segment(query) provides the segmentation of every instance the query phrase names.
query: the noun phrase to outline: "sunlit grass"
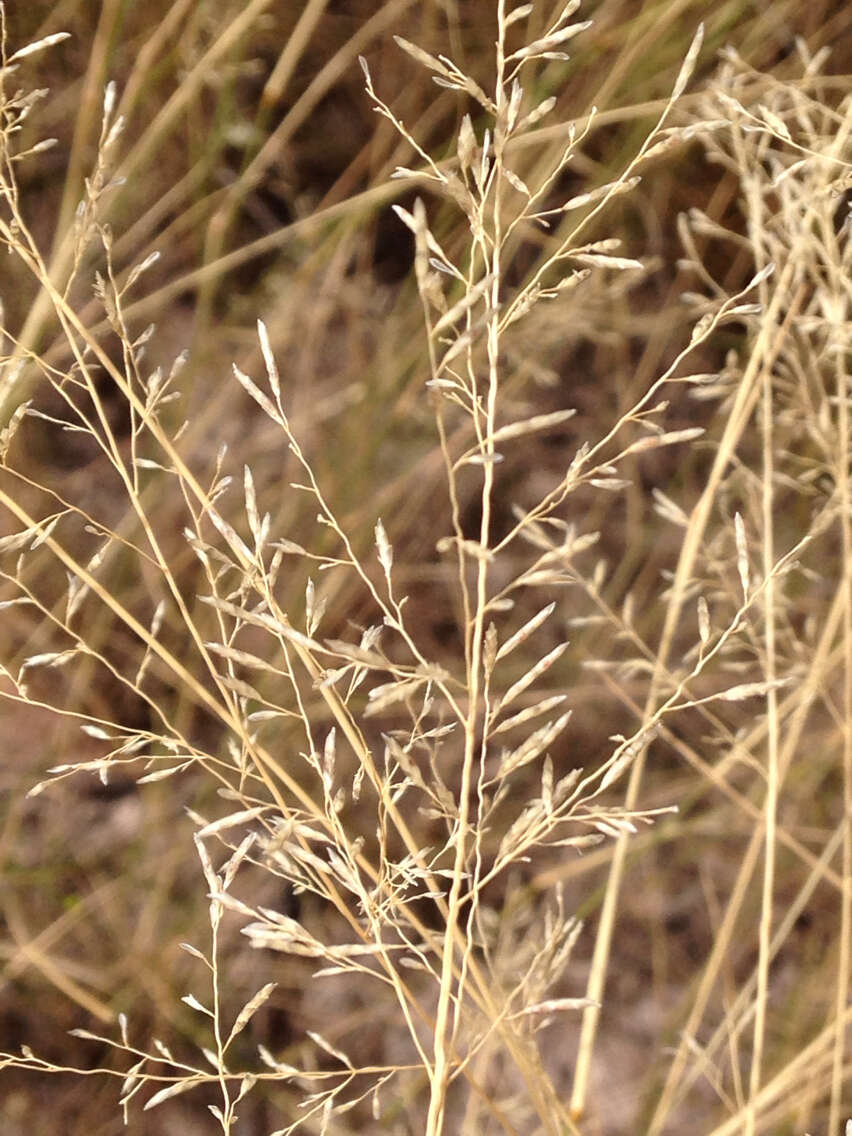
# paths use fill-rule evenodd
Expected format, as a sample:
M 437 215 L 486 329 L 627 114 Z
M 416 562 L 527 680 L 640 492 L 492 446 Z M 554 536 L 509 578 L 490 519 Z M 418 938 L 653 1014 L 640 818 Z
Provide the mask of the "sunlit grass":
M 64 179 L 40 202 L 35 181 L 58 103 L 25 94 L 31 70 L 70 45 L 43 26 L 20 56 L 6 38 L 1 233 L 10 251 L 2 376 L 4 694 L 11 724 L 4 748 L 27 767 L 3 827 L 7 945 L 4 982 L 25 1027 L 27 998 L 49 999 L 56 1032 L 34 1026 L 4 1058 L 15 1120 L 36 1074 L 44 1099 L 75 1068 L 101 1067 L 105 1086 L 84 1105 L 92 1117 L 124 1114 L 139 1131 L 170 1109 L 236 1133 L 238 1117 L 259 1131 L 589 1132 L 841 1132 L 845 1121 L 852 839 L 852 656 L 847 407 L 849 104 L 802 43 L 773 76 L 717 51 L 734 26 L 744 48 L 777 27 L 722 5 L 697 35 L 697 7 L 577 12 L 497 4 L 495 27 L 473 26 L 390 2 L 346 23 L 309 2 L 273 50 L 277 14 L 258 2 L 213 15 L 179 3 L 135 36 L 132 66 L 116 87 L 118 10 L 105 4 L 81 83 Z M 348 121 L 347 101 L 376 111 L 342 168 L 322 173 L 322 128 Z M 716 185 L 703 196 L 682 179 L 693 170 Z M 48 832 L 67 849 L 44 871 Z M 300 161 L 322 187 L 306 196 Z

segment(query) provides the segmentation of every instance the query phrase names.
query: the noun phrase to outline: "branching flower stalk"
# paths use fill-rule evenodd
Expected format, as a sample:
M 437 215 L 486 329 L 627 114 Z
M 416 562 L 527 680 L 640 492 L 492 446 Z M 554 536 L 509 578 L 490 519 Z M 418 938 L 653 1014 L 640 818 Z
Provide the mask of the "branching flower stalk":
M 424 205 L 418 200 L 412 215 L 396 207 L 416 239 L 415 267 L 428 331 L 431 372 L 430 387 L 469 413 L 476 443 L 466 459 L 482 468 L 479 542 L 466 540 L 460 524 L 456 480 L 460 464 L 448 453 L 440 401 L 438 419 L 452 502 L 458 575 L 464 613 L 467 705 L 458 812 L 453 838 L 454 857 L 436 1017 L 428 1131 L 433 1136 L 444 1130 L 447 1091 L 451 1079 L 450 1042 L 458 1038 L 466 993 L 453 968 L 464 901 L 469 902 L 462 976 L 470 953 L 483 868 L 479 858 L 479 837 L 486 807 L 482 789 L 493 717 L 501 702 L 490 697 L 490 679 L 497 655 L 496 628 L 486 623 L 495 599 L 489 595 L 489 566 L 496 552 L 490 532 L 495 469 L 501 457 L 496 448 L 501 336 L 539 300 L 556 298 L 561 287 L 572 286 L 595 266 L 621 270 L 641 267 L 638 262 L 611 255 L 616 241 L 577 247 L 576 240 L 613 198 L 636 185 L 635 166 L 650 153 L 675 99 L 683 92 L 700 50 L 701 30 L 694 41 L 664 112 L 636 158 L 617 181 L 588 196 L 591 207 L 510 303 L 504 303 L 503 261 L 509 238 L 523 221 L 547 222 L 538 204 L 581 139 L 572 139 L 559 164 L 532 193 L 506 165 L 506 144 L 550 109 L 550 103 L 521 118 L 523 91 L 517 75 L 527 61 L 559 54 L 561 46 L 589 24 L 567 24 L 578 5 L 567 3 L 545 36 L 507 57 L 507 28 L 528 14 L 528 4 L 508 14 L 503 0 L 497 9 L 496 80 L 493 101 L 443 55 L 437 59 L 402 40 L 400 45 L 437 75 L 436 82 L 469 92 L 493 118 L 493 142 L 489 130 L 478 148 L 470 119 L 465 115 L 458 139 L 458 174 L 438 167 L 376 93 L 364 63 L 368 89 L 380 110 L 407 139 L 426 163 L 420 176 L 457 202 L 468 215 L 472 238 L 468 270 L 460 270 L 450 261 L 427 227 Z M 502 549 L 539 516 L 546 517 L 585 477 L 594 478 L 595 468 L 584 469 L 609 438 L 581 456 L 562 491 L 555 490 L 499 544 Z M 566 258 L 573 258 L 583 269 L 548 291 L 541 281 Z M 464 297 L 449 310 L 439 291 L 440 273 L 457 278 L 464 287 Z M 477 335 L 484 327 L 487 376 L 480 394 L 475 347 Z M 452 325 L 453 317 L 465 327 L 441 357 L 438 332 Z M 635 414 L 637 422 L 663 378 L 619 424 L 618 430 Z M 506 193 L 526 197 L 526 204 L 505 218 Z M 463 883 L 471 864 L 475 864 L 475 881 L 465 894 Z M 467 562 L 474 560 L 475 585 L 468 586 Z M 693 339 L 693 345 L 715 325 L 716 316 Z M 443 316 L 435 323 L 430 312 L 436 302 Z M 463 376 L 449 366 L 461 357 Z M 586 204 L 580 197 L 565 209 Z M 680 439 L 652 439 L 656 445 Z M 571 1123 L 561 1109 L 560 1124 Z M 399 176 L 410 176 L 414 171 L 399 169 Z
M 502 791 L 514 770 L 537 759 L 564 729 L 569 714 L 547 723 L 501 757 L 499 777 L 485 777 L 491 733 L 521 724 L 522 715 L 495 720 L 557 660 L 565 645 L 551 651 L 503 693 L 492 692 L 492 670 L 553 612 L 553 604 L 499 647 L 495 626 L 486 619 L 506 600 L 490 595 L 491 519 L 498 437 L 509 440 L 565 420 L 572 410 L 497 429 L 501 336 L 509 322 L 502 317 L 503 261 L 508 240 L 523 220 L 538 221 L 537 202 L 569 157 L 571 147 L 534 197 L 505 163 L 505 148 L 515 131 L 532 126 L 546 107 L 520 118 L 523 93 L 517 75 L 526 63 L 547 56 L 587 25 L 567 23 L 577 4 L 568 4 L 543 39 L 506 57 L 507 28 L 529 14 L 524 6 L 507 15 L 502 2 L 498 11 L 497 84 L 494 102 L 447 61 L 427 58 L 450 86 L 462 86 L 495 118 L 493 144 L 488 131 L 479 150 L 468 118 L 459 139 L 459 173 L 442 171 L 424 155 L 429 178 L 456 199 L 468 216 L 473 237 L 467 271 L 456 270 L 427 227 L 423 205 L 400 215 L 414 231 L 416 272 L 428 325 L 432 386 L 439 401 L 439 427 L 448 474 L 459 582 L 463 598 L 465 657 L 464 704 L 460 703 L 447 675 L 425 658 L 404 624 L 403 603 L 394 597 L 391 547 L 379 521 L 375 537 L 388 595 L 382 596 L 338 523 L 291 430 L 281 402 L 281 383 L 264 324 L 258 328 L 272 399 L 236 367 L 238 381 L 282 432 L 303 469 L 323 523 L 339 537 L 344 552 L 323 564 L 354 570 L 389 628 L 398 634 L 414 661 L 401 668 L 363 645 L 355 655 L 358 682 L 371 671 L 391 679 L 370 692 L 372 712 L 425 688 L 424 714 L 435 690 L 464 732 L 457 803 L 443 803 L 452 829 L 444 850 L 452 855 L 450 894 L 444 899 L 428 858 L 424 856 L 336 683 L 353 664 L 348 644 L 317 642 L 310 616 L 306 635 L 296 631 L 275 598 L 274 583 L 285 544 L 279 544 L 269 567 L 264 558 L 270 519 L 259 515 L 253 477 L 244 471 L 246 512 L 253 548 L 218 511 L 218 487 L 207 491 L 193 475 L 158 418 L 153 387 L 142 397 L 143 381 L 122 308 L 123 294 L 153 260 L 149 256 L 119 288 L 110 257 L 112 236 L 97 221 L 99 174 L 82 220 L 102 243 L 108 269 L 97 290 L 122 349 L 124 369 L 117 367 L 56 287 L 19 212 L 13 175 L 5 188 L 13 219 L 1 232 L 42 285 L 63 328 L 96 418 L 66 398 L 69 413 L 97 438 L 125 491 L 157 566 L 212 682 L 212 691 L 158 641 L 159 613 L 147 630 L 52 534 L 55 521 L 39 522 L 3 490 L 0 499 L 88 593 L 97 598 L 146 646 L 133 688 L 138 689 L 154 655 L 232 733 L 238 778 L 231 790 L 249 806 L 201 831 L 216 836 L 232 825 L 266 821 L 266 807 L 244 799 L 248 785 L 264 785 L 283 825 L 293 827 L 300 868 L 295 879 L 324 897 L 377 960 L 394 991 L 416 1049 L 426 1061 L 415 1020 L 426 1017 L 387 950 L 383 920 L 422 954 L 427 971 L 434 937 L 399 898 L 392 864 L 371 862 L 338 819 L 333 783 L 335 748 L 332 729 L 320 759 L 295 660 L 314 682 L 377 795 L 382 822 L 393 825 L 446 921 L 437 954 L 437 1000 L 428 1127 L 435 1135 L 444 1128 L 448 1087 L 462 1073 L 480 1095 L 469 1061 L 496 1035 L 511 1054 L 544 1126 L 554 1133 L 569 1123 L 557 1094 L 540 1075 L 518 1023 L 529 1010 L 511 1011 L 511 1000 L 530 982 L 517 984 L 505 1005 L 495 1002 L 473 953 L 481 889 L 526 849 L 552 838 L 555 827 L 574 817 L 612 836 L 639 817 L 604 808 L 588 814 L 593 799 L 627 763 L 632 743 L 624 743 L 607 767 L 576 785 L 575 773 L 554 784 L 549 756 L 544 759 L 542 811 L 522 811 L 491 866 L 483 858 L 482 837 L 494 784 Z M 194 521 L 188 535 L 204 566 L 220 642 L 205 641 L 178 587 L 140 493 L 140 469 L 165 468 L 141 456 L 143 431 L 162 449 Z M 303 723 L 309 765 L 321 778 L 319 800 L 261 745 L 247 718 L 246 702 L 260 695 L 237 674 L 236 664 L 255 666 L 262 662 L 234 644 L 246 625 L 263 628 L 285 660 L 284 667 L 262 666 L 291 685 L 295 708 L 285 711 Z M 94 381 L 91 357 L 109 374 L 127 401 L 131 427 L 130 459 L 125 459 Z M 479 542 L 465 539 L 458 508 L 457 474 L 465 466 L 482 470 Z M 469 414 L 476 444 L 461 459 L 452 456 L 442 424 L 442 396 Z M 593 448 L 582 455 L 562 491 L 548 496 L 517 533 L 550 515 L 572 487 L 610 468 L 592 466 Z M 229 1096 L 220 1013 L 217 962 L 214 966 L 213 1026 L 223 1099 L 220 1121 L 227 1132 L 236 1102 Z M 223 594 L 202 529 L 210 523 L 224 543 L 228 568 L 240 581 L 236 591 Z M 237 910 L 199 843 L 210 892 L 215 956 L 223 904 Z M 611 256 L 613 241 L 577 249 L 580 262 L 621 271 L 638 263 Z M 196 761 L 214 763 L 183 740 L 163 737 L 161 744 L 185 752 L 148 779 L 170 776 Z M 110 87 L 104 105 L 99 172 L 118 133 L 110 121 L 115 95 Z M 539 288 L 539 274 L 522 294 L 512 319 L 560 291 Z M 310 845 L 319 838 L 328 843 L 339 881 L 325 880 Z M 436 283 L 435 268 L 460 282 L 465 296 L 448 308 Z M 473 1006 L 483 1013 L 489 1025 L 477 1039 L 463 1028 Z M 530 199 L 505 225 L 503 208 L 510 192 Z M 264 916 L 253 926 L 254 941 L 267 943 L 276 925 Z M 628 183 L 623 179 L 597 198 L 590 219 Z M 485 328 L 485 397 L 479 391 L 479 338 Z M 24 668 L 68 661 L 58 655 L 28 658 Z M 357 896 L 364 924 L 348 909 L 345 893 Z M 576 925 L 565 921 L 563 954 L 577 934 Z M 344 666 L 335 676 L 323 664 L 329 655 Z M 409 759 L 398 745 L 390 749 L 403 769 Z M 433 325 L 429 308 L 435 300 L 443 314 Z M 591 838 L 582 835 L 563 842 L 579 848 Z M 678 435 L 652 438 L 653 445 L 672 444 Z M 255 613 L 246 606 L 252 592 L 261 602 Z M 473 559 L 475 584 L 468 587 L 468 565 Z M 105 742 L 120 740 L 95 724 Z M 317 829 L 299 825 L 299 809 Z M 337 1091 L 323 1098 L 322 1108 L 332 1107 Z M 402 130 L 389 109 L 378 100 L 382 111 Z M 156 1093 L 148 1108 L 172 1094 Z M 643 403 L 633 413 L 641 425 Z
M 488 599 L 488 551 L 490 547 L 491 512 L 494 472 L 496 411 L 499 383 L 499 309 L 501 284 L 503 148 L 508 131 L 505 80 L 505 47 L 506 25 L 505 0 L 499 0 L 496 54 L 496 118 L 494 156 L 483 186 L 480 206 L 483 213 L 490 196 L 491 232 L 487 234 L 483 222 L 476 235 L 478 249 L 491 280 L 487 328 L 488 383 L 487 402 L 482 442 L 483 478 L 481 501 L 480 553 L 476 566 L 476 592 L 473 617 L 466 642 L 468 705 L 465 727 L 463 764 L 459 795 L 459 814 L 455 840 L 455 856 L 449 900 L 435 1031 L 434 1063 L 431 1074 L 431 1095 L 426 1129 L 428 1136 L 438 1136 L 443 1130 L 449 1073 L 448 1032 L 454 980 L 455 929 L 460 925 L 460 901 L 468 860 L 467 837 L 476 762 L 484 766 L 489 717 L 487 705 L 482 714 L 481 689 L 483 678 L 486 615 Z M 463 991 L 461 985 L 455 995 L 457 1012 L 452 1035 L 457 1036 Z M 477 745 L 477 727 L 481 728 L 481 742 Z M 483 164 L 488 159 L 483 149 Z
M 818 883 L 844 898 L 833 1016 L 811 1047 L 839 1136 L 846 1051 L 852 845 L 848 816 L 819 853 L 785 822 L 783 794 L 794 753 L 833 666 L 843 670 L 842 698 L 825 695 L 826 718 L 837 724 L 852 704 L 850 584 L 847 237 L 824 200 L 836 191 L 852 114 L 828 149 L 787 90 L 774 91 L 772 109 L 718 94 L 733 129 L 733 169 L 753 171 L 747 196 L 755 276 L 723 289 L 700 261 L 693 234 L 721 228 L 690 215 L 680 232 L 703 287 L 691 340 L 636 376 L 620 410 L 589 427 L 551 474 L 548 458 L 514 495 L 512 458 L 544 432 L 561 433 L 577 411 L 530 403 L 516 353 L 537 327 L 587 319 L 598 294 L 618 296 L 646 279 L 646 267 L 600 231 L 609 206 L 639 185 L 638 171 L 685 139 L 713 147 L 728 127 L 717 107 L 689 125 L 667 125 L 702 48 L 700 27 L 649 135 L 619 173 L 560 201 L 562 177 L 597 167 L 584 151 L 598 124 L 594 110 L 567 126 L 538 170 L 532 140 L 557 99 L 529 106 L 533 70 L 548 83 L 572 40 L 589 27 L 570 0 L 545 25 L 540 7 L 497 0 L 494 76 L 483 86 L 451 60 L 398 38 L 399 47 L 442 87 L 467 100 L 451 156 L 436 161 L 379 93 L 363 60 L 368 97 L 420 163 L 393 175 L 437 197 L 395 210 L 413 240 L 413 269 L 426 332 L 425 393 L 436 418 L 431 470 L 445 474 L 446 506 L 435 510 L 429 601 L 454 621 L 455 652 L 443 652 L 434 611 L 421 611 L 393 513 L 343 515 L 313 450 L 272 319 L 257 319 L 256 357 L 232 369 L 247 420 L 278 440 L 267 484 L 249 446 L 232 481 L 228 448 L 191 450 L 175 404 L 186 353 L 149 373 L 144 355 L 155 328 L 136 331 L 131 291 L 158 260 L 153 250 L 126 266 L 104 213 L 123 122 L 115 86 L 106 86 L 94 165 L 72 231 L 55 234 L 55 261 L 43 256 L 15 171 L 51 141 L 15 146 L 39 94 L 9 93 L 8 77 L 59 35 L 8 54 L 0 26 L 0 241 L 39 296 L 0 361 L 2 400 L 23 399 L 0 434 L 1 607 L 37 629 L 0 659 L 0 697 L 81 726 L 86 753 L 64 756 L 30 792 L 62 791 L 71 774 L 169 784 L 201 864 L 205 949 L 181 943 L 203 985 L 182 999 L 198 1057 L 177 1055 L 159 1038 L 132 1045 L 123 1014 L 115 1040 L 76 1030 L 128 1061 L 118 1101 L 150 1110 L 198 1088 L 219 1093 L 210 1109 L 224 1136 L 233 1136 L 259 1094 L 276 1114 L 275 1135 L 340 1132 L 394 1122 L 402 1102 L 428 1136 L 457 1132 L 577 1134 L 584 1114 L 630 839 L 676 809 L 659 779 L 651 807 L 639 799 L 648 748 L 669 745 L 698 775 L 679 802 L 690 806 L 710 784 L 751 834 L 673 1059 L 653 1091 L 646 1130 L 663 1135 L 681 1102 L 708 1070 L 718 1087 L 725 1043 L 751 1033 L 751 1074 L 716 1133 L 766 1131 L 799 1065 L 774 1065 L 771 966 Z M 650 568 L 672 565 L 660 623 L 636 618 L 635 594 L 588 557 L 619 542 L 589 519 L 632 488 L 630 467 L 692 442 L 711 450 L 691 512 L 655 488 L 656 511 L 677 535 Z M 71 480 L 59 489 L 14 466 L 21 428 L 82 434 L 107 482 L 101 499 Z M 787 605 L 788 581 L 835 530 L 845 577 L 820 630 L 800 642 Z M 700 1052 L 696 1043 L 748 892 L 758 890 L 755 963 Z M 566 900 L 581 850 L 609 873 L 585 992 L 568 966 L 583 925 Z M 583 697 L 568 675 L 581 668 L 627 718 L 591 763 L 567 742 Z M 264 1041 L 262 1010 L 286 982 L 301 1000 L 287 1042 Z M 572 1096 L 540 1043 L 547 1027 L 578 1032 Z M 685 375 L 694 352 L 710 358 L 726 324 L 751 353 L 711 375 Z M 669 428 L 674 397 L 721 398 L 724 423 L 712 434 L 691 416 Z M 773 918 L 782 867 L 778 844 L 808 875 L 783 918 Z M 566 636 L 603 625 L 613 648 L 589 660 Z M 107 1001 L 66 980 L 61 989 L 106 1024 L 115 1016 Z M 802 534 L 781 515 L 801 480 L 813 513 Z M 761 413 L 759 462 L 738 481 L 741 441 Z M 251 989 L 232 998 L 230 961 L 252 950 Z M 696 719 L 720 751 L 715 763 L 673 723 Z M 25 1051 L 0 1057 L 11 1070 L 66 1071 Z M 791 393 L 804 372 L 803 401 L 821 399 L 810 435 Z M 257 0 L 203 58 L 209 62 L 265 5 Z M 48 316 L 58 337 L 40 356 L 29 341 Z M 852 795 L 852 742 L 843 734 L 844 800 Z M 326 1022 L 338 982 L 353 1008 Z M 247 164 L 243 189 L 271 156 L 271 143 Z M 158 135 L 152 127 L 123 166 L 131 170 Z M 357 1036 L 374 1003 L 386 1029 Z M 295 502 L 290 515 L 278 503 L 283 469 Z M 738 730 L 734 702 L 761 708 Z M 80 703 L 80 680 L 111 699 Z M 833 353 L 830 382 L 820 352 L 826 333 Z M 443 206 L 462 223 L 443 227 Z M 763 851 L 763 886 L 753 887 Z

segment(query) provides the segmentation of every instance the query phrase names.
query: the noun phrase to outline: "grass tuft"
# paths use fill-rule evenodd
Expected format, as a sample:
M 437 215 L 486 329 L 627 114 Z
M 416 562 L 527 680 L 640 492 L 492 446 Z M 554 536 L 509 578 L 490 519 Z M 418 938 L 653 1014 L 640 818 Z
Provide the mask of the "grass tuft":
M 844 26 L 840 7 L 777 59 L 777 11 L 748 19 L 724 5 L 701 23 L 696 5 L 624 13 L 619 4 L 496 4 L 488 19 L 399 0 L 341 11 L 315 0 L 288 16 L 262 0 L 210 10 L 178 1 L 151 16 L 75 13 L 90 54 L 71 94 L 71 131 L 38 76 L 77 41 L 47 21 L 17 45 L 26 21 L 0 7 L 0 237 L 5 247 L 0 385 L 0 599 L 6 631 L 0 667 L 9 804 L 0 834 L 4 870 L 5 1124 L 48 1132 L 74 1118 L 96 1132 L 158 1124 L 228 1132 L 618 1133 L 849 1133 L 852 928 L 852 517 L 849 440 L 851 97 L 819 41 Z

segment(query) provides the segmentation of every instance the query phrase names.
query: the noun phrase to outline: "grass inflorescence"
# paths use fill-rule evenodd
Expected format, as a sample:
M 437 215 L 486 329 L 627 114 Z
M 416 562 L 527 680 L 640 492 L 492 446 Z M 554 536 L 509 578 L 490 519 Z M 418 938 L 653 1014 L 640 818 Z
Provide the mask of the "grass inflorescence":
M 140 61 L 121 85 L 107 75 L 118 15 L 104 4 L 69 140 L 43 137 L 52 99 L 29 71 L 69 44 L 50 26 L 18 48 L 2 12 L 0 235 L 7 254 L 0 388 L 0 599 L 6 631 L 0 669 L 8 754 L 27 749 L 4 823 L 5 986 L 21 1044 L 4 1046 L 5 1121 L 52 1132 L 68 1110 L 94 1130 L 185 1122 L 223 1132 L 706 1133 L 842 1131 L 850 1109 L 848 1035 L 852 900 L 852 560 L 848 388 L 852 99 L 813 36 L 794 40 L 789 60 L 760 59 L 753 23 L 725 48 L 728 12 L 629 18 L 611 5 L 494 4 L 487 27 L 431 12 L 418 29 L 405 2 L 370 8 L 341 30 L 323 2 L 308 2 L 273 48 L 275 14 L 258 0 L 213 18 L 177 2 L 152 26 L 135 27 Z M 358 153 L 338 170 L 311 133 L 344 121 L 353 89 L 364 108 Z M 36 201 L 40 165 L 67 146 L 62 191 Z M 180 81 L 166 100 L 147 77 L 174 46 Z M 35 993 L 54 1004 L 51 1031 L 26 1020 Z M 206 96 L 217 106 L 205 146 L 194 129 Z M 105 1088 L 80 1105 L 74 1079 L 94 1075 Z M 311 54 L 323 26 L 334 46 L 323 62 Z M 32 1086 L 56 1104 L 34 1120 Z M 163 192 L 143 197 L 162 155 Z M 256 32 L 264 58 L 241 54 Z M 641 53 L 662 42 L 652 74 Z

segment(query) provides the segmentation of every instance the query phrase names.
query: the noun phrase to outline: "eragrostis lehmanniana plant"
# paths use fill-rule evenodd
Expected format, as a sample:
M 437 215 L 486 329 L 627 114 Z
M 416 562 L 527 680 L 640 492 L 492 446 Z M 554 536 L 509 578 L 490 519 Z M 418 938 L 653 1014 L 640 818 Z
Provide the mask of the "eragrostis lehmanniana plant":
M 2 378 L 6 415 L 0 500 L 14 527 L 0 542 L 5 606 L 36 612 L 54 645 L 3 664 L 3 697 L 77 718 L 98 755 L 54 766 L 36 794 L 83 770 L 108 780 L 133 769 L 142 785 L 201 775 L 217 785 L 216 817 L 188 812 L 210 906 L 208 942 L 182 945 L 197 965 L 198 989 L 182 999 L 197 1017 L 196 1047 L 138 1046 L 123 1014 L 118 1037 L 75 1031 L 122 1054 L 120 1104 L 150 1109 L 197 1089 L 225 1134 L 235 1132 L 249 1093 L 269 1093 L 277 1132 L 339 1132 L 394 1123 L 403 1112 L 423 1132 L 580 1132 L 629 838 L 675 804 L 643 808 L 639 799 L 648 748 L 656 738 L 676 746 L 675 715 L 697 714 L 719 731 L 718 706 L 759 703 L 770 755 L 752 856 L 766 848 L 759 959 L 747 1004 L 754 1037 L 748 1092 L 726 1131 L 756 1131 L 759 1114 L 777 1101 L 762 1077 L 769 965 L 775 824 L 785 763 L 778 716 L 800 659 L 785 660 L 774 631 L 780 581 L 838 514 L 835 495 L 810 530 L 775 553 L 772 382 L 764 354 L 794 287 L 800 250 L 783 243 L 794 228 L 761 221 L 762 187 L 749 184 L 754 246 L 762 249 L 749 285 L 729 296 L 709 279 L 690 342 L 605 431 L 576 445 L 563 475 L 497 525 L 501 466 L 539 434 L 561 432 L 575 407 L 517 417 L 507 356 L 524 323 L 582 302 L 585 288 L 641 282 L 646 269 L 599 229 L 610 203 L 636 188 L 645 168 L 685 139 L 699 138 L 739 169 L 761 168 L 747 147 L 799 147 L 799 166 L 778 156 L 772 187 L 797 217 L 805 168 L 835 175 L 840 158 L 813 154 L 786 126 L 790 103 L 752 113 L 729 91 L 705 118 L 669 125 L 702 47 L 700 28 L 653 130 L 617 178 L 562 200 L 559 185 L 596 125 L 594 114 L 564 127 L 558 159 L 542 170 L 525 146 L 556 103 L 533 98 L 537 68 L 565 58 L 569 41 L 589 28 L 571 0 L 540 33 L 525 35 L 534 6 L 499 3 L 493 81 L 484 87 L 453 62 L 399 38 L 399 47 L 465 106 L 452 155 L 437 161 L 410 134 L 365 62 L 366 94 L 413 151 L 412 166 L 396 172 L 425 196 L 395 210 L 410 242 L 426 331 L 422 397 L 432 408 L 446 483 L 446 511 L 433 536 L 460 645 L 455 660 L 430 653 L 381 518 L 368 553 L 342 524 L 298 435 L 268 329 L 257 323 L 263 375 L 235 365 L 234 376 L 276 435 L 296 493 L 309 496 L 317 527 L 298 542 L 277 530 L 246 465 L 236 508 L 226 449 L 202 475 L 181 451 L 185 425 L 174 418 L 183 356 L 168 371 L 144 363 L 153 330 L 130 331 L 129 295 L 155 257 L 122 274 L 114 265 L 112 232 L 100 218 L 123 128 L 113 85 L 107 87 L 97 160 L 66 251 L 67 278 L 58 286 L 27 226 L 15 170 L 47 143 L 16 150 L 18 135 L 42 93 L 9 93 L 9 81 L 29 55 L 59 42 L 54 35 L 3 57 L 0 235 L 19 268 L 36 279 L 66 343 L 62 366 L 11 340 Z M 674 397 L 719 398 L 721 435 L 706 493 L 691 517 L 660 492 L 656 507 L 682 536 L 678 562 L 664 595 L 663 634 L 654 650 L 637 633 L 628 603 L 616 614 L 604 601 L 605 561 L 589 561 L 600 534 L 586 526 L 588 494 L 617 497 L 644 456 L 699 440 L 703 427 L 668 428 Z M 601 734 L 608 756 L 592 765 L 564 760 L 574 708 L 567 667 L 573 594 L 589 597 L 630 646 L 618 669 L 597 668 L 601 682 L 644 681 L 630 735 Z M 13 467 L 17 431 L 31 420 L 86 434 L 99 449 L 132 519 L 118 527 L 46 485 L 33 505 Z M 565 970 L 582 929 L 557 882 L 549 896 L 524 896 L 526 865 L 574 855 L 604 845 L 611 865 L 585 989 L 571 989 Z M 704 544 L 741 430 L 763 398 L 763 480 L 750 489 L 764 527 L 734 508 Z M 252 1020 L 274 999 L 281 974 L 319 990 L 310 1027 L 284 1054 L 252 1040 Z M 690 359 L 730 322 L 756 326 L 753 361 L 719 375 L 689 374 Z M 76 668 L 107 672 L 150 723 L 83 711 L 69 699 Z M 323 629 L 329 595 L 342 578 L 355 580 L 371 622 L 347 638 Z M 197 603 L 185 591 L 158 503 L 168 495 L 183 505 L 183 537 L 202 574 Z M 846 399 L 825 395 L 822 471 L 841 453 L 837 495 L 848 494 Z M 684 1088 L 694 1022 L 676 1052 L 650 1130 L 661 1131 Z M 234 928 L 249 942 L 254 993 L 240 1008 L 229 1004 Z M 821 1053 L 821 1077 L 830 1069 L 832 1132 L 838 1131 L 844 1051 L 834 1022 Z M 146 603 L 135 608 L 109 587 L 109 566 L 128 559 L 146 582 Z M 385 1027 L 379 1037 L 329 1015 L 351 989 Z M 96 333 L 78 315 L 73 286 L 90 273 L 107 328 Z M 579 1038 L 571 1094 L 554 1074 L 548 1050 L 568 1033 Z M 843 1022 L 850 927 L 846 897 L 836 1020 Z M 181 688 L 205 728 L 170 712 L 163 688 Z M 99 617 L 122 629 L 121 651 L 105 649 L 90 631 Z M 302 604 L 282 600 L 292 564 L 308 573 Z M 27 1050 L 2 1059 L 16 1068 L 56 1071 L 59 1067 Z M 49 412 L 18 394 L 47 383 L 63 409 Z M 704 273 L 694 246 L 702 221 L 692 216 L 681 232 L 693 267 Z M 758 667 L 742 668 L 739 653 L 762 621 Z M 815 335 L 846 303 L 839 285 L 831 305 L 802 330 Z M 465 242 L 442 237 L 448 209 L 464 216 Z M 105 378 L 121 393 L 122 427 L 104 400 Z M 531 243 L 542 251 L 525 271 Z

